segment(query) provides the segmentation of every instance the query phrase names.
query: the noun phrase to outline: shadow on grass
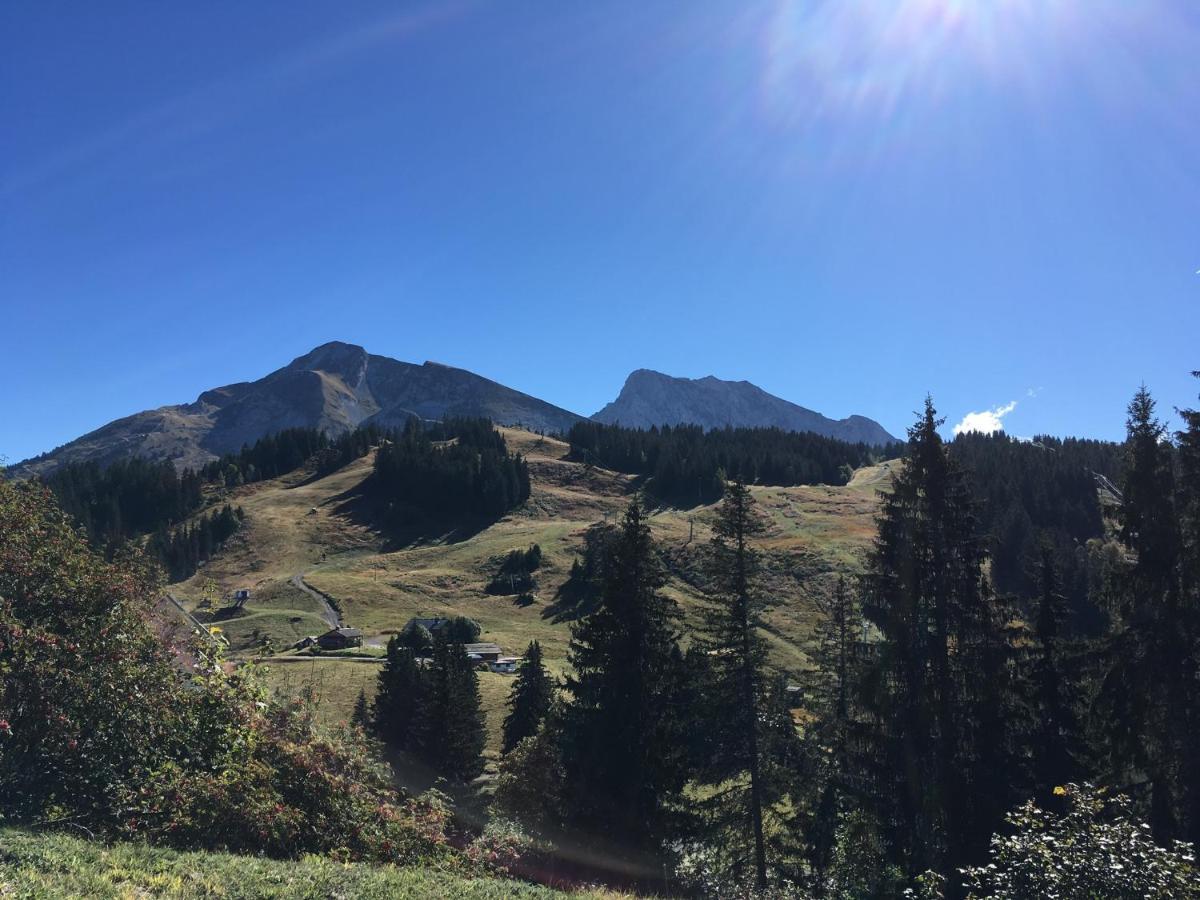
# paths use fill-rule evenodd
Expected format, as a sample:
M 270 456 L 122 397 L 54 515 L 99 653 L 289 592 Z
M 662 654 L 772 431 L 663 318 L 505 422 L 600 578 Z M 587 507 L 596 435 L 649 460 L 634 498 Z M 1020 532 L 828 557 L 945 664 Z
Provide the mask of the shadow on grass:
M 449 516 L 429 515 L 412 507 L 404 507 L 379 501 L 369 495 L 370 478 L 354 488 L 333 497 L 326 503 L 332 506 L 332 513 L 370 530 L 381 540 L 384 552 L 391 552 L 418 544 L 432 542 L 452 544 L 469 540 L 488 528 L 504 516 L 491 517 L 475 515 Z
M 555 595 L 553 602 L 542 610 L 541 616 L 555 624 L 578 619 L 593 612 L 599 604 L 599 588 L 592 580 L 574 574 L 561 585 Z

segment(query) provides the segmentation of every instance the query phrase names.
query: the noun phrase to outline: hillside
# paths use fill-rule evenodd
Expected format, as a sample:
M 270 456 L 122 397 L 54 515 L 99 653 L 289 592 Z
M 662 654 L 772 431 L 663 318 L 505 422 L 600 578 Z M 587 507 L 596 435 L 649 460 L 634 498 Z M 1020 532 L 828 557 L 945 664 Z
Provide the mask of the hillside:
M 277 652 L 305 635 L 325 631 L 321 601 L 298 584 L 328 594 L 342 610 L 346 623 L 364 630 L 368 644 L 381 644 L 412 617 L 467 615 L 480 623 L 485 639 L 516 655 L 534 638 L 542 643 L 550 668 L 562 671 L 571 620 L 578 615 L 568 578 L 588 528 L 597 522 L 616 521 L 636 487 L 632 478 L 567 460 L 567 444 L 518 429 L 502 430 L 510 448 L 528 457 L 532 484 L 532 498 L 520 509 L 475 533 L 392 547 L 363 517 L 354 500 L 356 488 L 371 472 L 371 458 L 364 458 L 323 479 L 308 481 L 304 472 L 233 490 L 230 498 L 246 510 L 246 525 L 224 551 L 192 578 L 172 588 L 182 601 L 205 617 L 213 615 L 209 600 L 244 587 L 252 590 L 252 600 L 239 615 L 216 622 L 237 650 L 251 651 L 266 637 Z M 847 487 L 753 488 L 770 526 L 763 543 L 767 553 L 767 588 L 778 601 L 770 616 L 773 663 L 783 672 L 798 673 L 811 667 L 808 652 L 819 599 L 829 590 L 836 572 L 855 569 L 872 538 L 880 475 L 864 471 Z M 714 512 L 711 506 L 683 511 L 666 507 L 653 510 L 649 522 L 673 571 L 667 589 L 693 622 L 702 598 L 695 576 Z M 331 716 L 346 716 L 360 687 L 373 691 L 376 663 L 280 654 L 268 659 L 272 679 L 294 691 L 302 683 L 316 683 Z M 516 596 L 491 595 L 485 589 L 505 553 L 535 543 L 544 551 L 533 604 L 522 605 Z M 492 748 L 496 747 L 504 699 L 511 681 L 505 676 L 486 674 L 481 678 Z
M 592 416 L 595 421 L 638 428 L 666 425 L 695 424 L 708 428 L 739 427 L 775 427 L 790 431 L 807 431 L 849 442 L 882 445 L 896 440 L 881 426 L 869 418 L 857 415 L 835 420 L 770 394 L 747 381 L 725 381 L 712 376 L 696 379 L 674 377 L 641 368 L 629 376 L 617 399 Z
M 483 416 L 505 425 L 519 424 L 534 430 L 563 431 L 582 417 L 470 372 L 430 362 L 418 365 L 372 354 L 355 345 L 331 341 L 256 381 L 232 384 L 202 392 L 194 402 L 141 412 L 115 421 L 43 455 L 12 466 L 12 476 L 45 475 L 64 463 L 95 461 L 103 465 L 130 456 L 172 460 L 179 469 L 199 466 L 261 437 L 292 427 L 317 428 L 335 437 L 361 424 L 401 425 L 412 416 L 429 419 L 459 416 Z
M 181 852 L 151 848 L 140 844 L 106 845 L 60 834 L 35 834 L 0 829 L 0 896 L 44 900 L 66 900 L 70 898 L 169 898 L 187 900 L 194 898 L 227 898 L 233 900 L 286 897 L 297 900 L 354 896 L 360 900 L 437 897 L 452 900 L 507 900 L 511 898 L 546 900 L 557 897 L 615 898 L 619 895 L 599 891 L 565 894 L 551 889 L 511 880 L 468 876 L 424 868 L 402 868 L 341 863 L 314 855 L 294 862 L 219 853 Z

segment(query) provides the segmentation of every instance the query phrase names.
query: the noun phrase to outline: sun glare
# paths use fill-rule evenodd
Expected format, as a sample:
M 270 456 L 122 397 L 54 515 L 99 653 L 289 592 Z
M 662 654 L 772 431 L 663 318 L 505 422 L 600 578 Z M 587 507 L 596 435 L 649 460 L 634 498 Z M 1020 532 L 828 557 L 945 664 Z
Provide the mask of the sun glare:
M 1069 36 L 1075 10 L 1068 0 L 854 0 L 847 2 L 813 2 L 808 0 L 781 0 L 769 22 L 765 39 L 764 98 L 774 114 L 787 116 L 792 105 L 802 101 L 806 115 L 836 109 L 892 111 L 900 101 L 915 95 L 934 100 L 974 79 L 1024 81 L 1032 50 L 1052 39 Z

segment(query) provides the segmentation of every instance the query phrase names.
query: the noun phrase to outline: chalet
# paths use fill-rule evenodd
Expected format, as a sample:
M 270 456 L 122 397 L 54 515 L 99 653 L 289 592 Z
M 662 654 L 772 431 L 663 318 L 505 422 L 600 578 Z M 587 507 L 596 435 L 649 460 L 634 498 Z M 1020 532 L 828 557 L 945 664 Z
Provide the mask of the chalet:
M 492 672 L 500 674 L 515 674 L 520 661 L 520 657 L 500 657 L 493 662 L 488 662 L 488 669 Z
M 496 643 L 469 643 L 464 645 L 464 649 L 469 659 L 475 662 L 493 663 L 500 659 L 502 652 L 501 648 Z
M 347 627 L 340 627 L 331 630 L 317 637 L 317 644 L 324 650 L 336 650 L 362 646 L 363 636 L 361 630 Z
M 425 618 L 415 617 L 409 620 L 404 629 L 414 628 L 418 626 L 423 627 L 432 634 L 449 622 L 449 618 L 441 617 Z

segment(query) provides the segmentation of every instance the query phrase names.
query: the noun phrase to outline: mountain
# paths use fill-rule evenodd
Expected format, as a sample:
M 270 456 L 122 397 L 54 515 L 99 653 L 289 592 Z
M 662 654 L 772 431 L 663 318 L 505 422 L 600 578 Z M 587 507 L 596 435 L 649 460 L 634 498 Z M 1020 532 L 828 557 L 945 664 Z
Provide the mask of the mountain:
M 617 399 L 592 416 L 594 421 L 640 428 L 670 424 L 697 424 L 706 428 L 737 427 L 776 427 L 791 431 L 807 431 L 851 442 L 882 444 L 896 440 L 884 428 L 872 419 L 856 415 L 840 420 L 835 420 L 772 395 L 746 381 L 724 381 L 711 376 L 698 379 L 679 378 L 640 368 L 628 377 Z
M 232 384 L 205 391 L 194 402 L 141 412 L 115 421 L 43 455 L 11 467 L 13 476 L 43 475 L 68 462 L 96 461 L 105 464 L 127 455 L 173 460 L 179 468 L 198 466 L 281 429 L 295 427 L 319 428 L 336 435 L 362 424 L 401 425 L 412 416 L 435 420 L 448 416 L 485 416 L 502 425 L 521 425 L 533 430 L 563 432 L 582 417 L 470 372 L 432 362 L 416 365 L 369 353 L 361 347 L 333 341 L 318 347 L 258 381 Z

